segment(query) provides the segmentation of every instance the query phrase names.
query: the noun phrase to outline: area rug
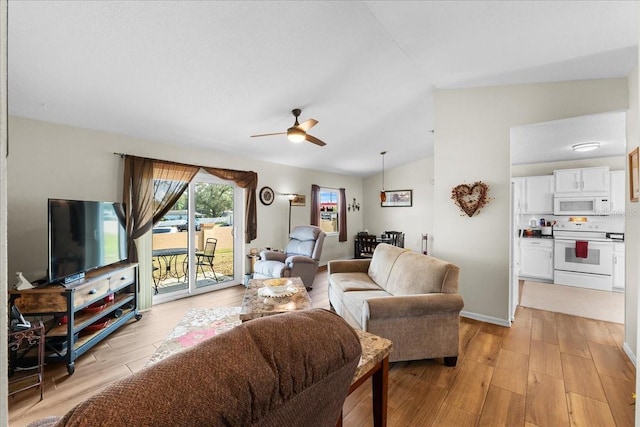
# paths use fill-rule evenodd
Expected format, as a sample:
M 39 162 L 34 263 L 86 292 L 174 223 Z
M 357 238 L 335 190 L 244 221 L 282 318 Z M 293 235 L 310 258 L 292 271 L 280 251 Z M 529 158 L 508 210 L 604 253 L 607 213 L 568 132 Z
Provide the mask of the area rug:
M 218 307 L 206 309 L 202 308 L 190 309 L 172 332 L 167 337 L 145 365 L 149 366 L 171 355 L 183 350 L 209 338 L 231 329 L 240 324 L 238 315 L 240 311 L 240 307 Z
M 624 293 L 603 291 L 576 287 L 528 281 L 525 280 L 521 297 L 521 305 L 525 307 L 568 314 L 587 318 L 617 323 L 624 323 Z

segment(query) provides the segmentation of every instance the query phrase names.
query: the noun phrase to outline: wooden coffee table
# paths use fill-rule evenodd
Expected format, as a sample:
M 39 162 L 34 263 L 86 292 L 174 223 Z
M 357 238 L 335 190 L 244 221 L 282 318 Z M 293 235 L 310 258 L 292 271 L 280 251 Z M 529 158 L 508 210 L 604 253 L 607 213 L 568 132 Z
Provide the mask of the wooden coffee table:
M 245 293 L 240 312 L 239 317 L 242 322 L 265 316 L 292 311 L 304 310 L 312 308 L 312 302 L 308 293 L 302 281 L 299 277 L 292 277 L 290 279 L 297 292 L 291 296 L 281 297 L 271 297 L 259 295 L 260 289 L 264 287 L 264 279 L 251 279 Z

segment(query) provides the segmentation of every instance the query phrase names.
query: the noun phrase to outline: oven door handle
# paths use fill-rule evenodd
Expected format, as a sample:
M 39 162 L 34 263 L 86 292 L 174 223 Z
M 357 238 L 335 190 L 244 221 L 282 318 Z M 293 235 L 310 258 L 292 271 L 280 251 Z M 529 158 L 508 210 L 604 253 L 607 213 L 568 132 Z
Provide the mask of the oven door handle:
M 554 237 L 554 240 L 564 242 L 569 242 L 584 241 L 598 243 L 613 243 L 613 239 L 592 239 L 594 238 L 586 239 L 572 238 Z

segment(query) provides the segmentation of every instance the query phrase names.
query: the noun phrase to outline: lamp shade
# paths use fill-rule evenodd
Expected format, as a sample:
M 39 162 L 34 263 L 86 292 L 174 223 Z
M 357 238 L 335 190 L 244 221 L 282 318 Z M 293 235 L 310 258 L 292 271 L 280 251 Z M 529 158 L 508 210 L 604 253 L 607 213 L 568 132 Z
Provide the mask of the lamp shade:
M 306 132 L 294 126 L 294 127 L 289 128 L 287 131 L 287 136 L 289 140 L 290 141 L 296 143 L 303 142 L 306 138 Z

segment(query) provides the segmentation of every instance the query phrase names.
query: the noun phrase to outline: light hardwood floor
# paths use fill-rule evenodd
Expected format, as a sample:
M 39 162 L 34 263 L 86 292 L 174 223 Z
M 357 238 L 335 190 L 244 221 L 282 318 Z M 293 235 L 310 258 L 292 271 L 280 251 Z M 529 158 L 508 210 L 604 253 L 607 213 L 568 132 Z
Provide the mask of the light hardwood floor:
M 460 327 L 460 357 L 456 368 L 445 367 L 440 359 L 392 363 L 389 381 L 388 426 L 570 426 L 634 426 L 633 392 L 635 388 L 635 368 L 622 350 L 623 325 L 519 307 L 513 327 L 507 328 L 463 318 Z M 110 383 L 140 370 L 190 307 L 240 306 L 245 288 L 239 286 L 159 305 L 144 313 L 143 320 L 124 326 L 77 361 L 75 373 L 68 377 L 64 364 L 48 365 L 45 370 L 45 399 L 39 403 L 37 390 L 24 392 L 9 399 L 10 426 L 19 427 L 44 416 L 63 414 L 80 401 L 100 390 Z M 344 407 L 344 426 L 372 426 L 370 384 L 366 383 L 347 398 Z M 315 307 L 328 307 L 326 271 L 318 274 L 311 295 Z M 157 396 L 158 404 L 162 404 L 162 396 Z

